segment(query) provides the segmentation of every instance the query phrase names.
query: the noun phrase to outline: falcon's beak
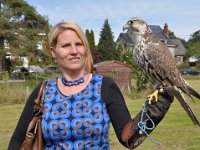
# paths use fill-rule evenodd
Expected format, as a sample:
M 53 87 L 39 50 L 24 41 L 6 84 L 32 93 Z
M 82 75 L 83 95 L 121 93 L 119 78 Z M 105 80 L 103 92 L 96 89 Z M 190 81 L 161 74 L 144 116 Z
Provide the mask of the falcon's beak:
M 129 25 L 127 24 L 125 24 L 122 29 L 123 29 L 123 31 L 128 29 L 129 27 Z

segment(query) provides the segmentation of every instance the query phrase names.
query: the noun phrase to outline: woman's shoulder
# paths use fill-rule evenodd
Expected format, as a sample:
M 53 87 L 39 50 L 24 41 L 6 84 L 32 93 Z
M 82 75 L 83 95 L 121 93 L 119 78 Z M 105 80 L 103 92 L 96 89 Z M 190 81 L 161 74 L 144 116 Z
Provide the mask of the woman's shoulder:
M 108 85 L 115 83 L 114 82 L 114 80 L 110 77 L 105 75 L 97 74 L 92 75 L 97 78 L 101 78 L 102 79 L 102 83 Z
M 57 85 L 57 78 L 55 79 L 50 79 L 46 80 L 46 83 L 48 86 Z

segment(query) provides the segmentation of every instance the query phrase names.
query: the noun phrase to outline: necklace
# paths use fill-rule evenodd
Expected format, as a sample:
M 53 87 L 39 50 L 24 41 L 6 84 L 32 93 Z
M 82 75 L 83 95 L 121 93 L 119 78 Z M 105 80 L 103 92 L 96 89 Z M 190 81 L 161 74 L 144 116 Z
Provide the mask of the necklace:
M 78 79 L 73 81 L 69 81 L 64 78 L 64 76 L 62 76 L 61 79 L 62 83 L 66 86 L 75 86 L 79 85 L 79 84 L 84 82 L 84 76 L 82 76 L 82 77 Z

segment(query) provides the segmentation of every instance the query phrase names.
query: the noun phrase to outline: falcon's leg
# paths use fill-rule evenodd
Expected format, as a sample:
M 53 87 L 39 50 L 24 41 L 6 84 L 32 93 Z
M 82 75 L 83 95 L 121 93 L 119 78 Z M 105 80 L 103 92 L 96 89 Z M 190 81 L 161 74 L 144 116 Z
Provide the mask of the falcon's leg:
M 159 88 L 161 89 L 156 89 L 153 93 L 147 96 L 148 103 L 151 104 L 151 101 L 155 98 L 156 103 L 158 100 L 158 94 L 159 92 L 163 92 L 163 88 Z

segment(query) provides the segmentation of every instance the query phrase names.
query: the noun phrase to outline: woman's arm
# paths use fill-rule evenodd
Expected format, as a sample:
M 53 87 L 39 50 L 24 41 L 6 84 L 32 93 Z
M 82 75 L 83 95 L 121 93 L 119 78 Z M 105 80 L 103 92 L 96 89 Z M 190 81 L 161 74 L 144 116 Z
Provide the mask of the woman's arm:
M 141 118 L 142 111 L 141 111 L 132 119 L 125 103 L 125 101 L 122 94 L 120 90 L 116 84 L 112 79 L 108 77 L 104 77 L 103 79 L 102 88 L 102 99 L 105 101 L 109 115 L 118 139 L 119 139 L 120 143 L 127 147 L 132 148 L 137 147 L 146 138 L 146 134 L 141 134 L 139 133 L 140 129 L 139 130 L 138 124 Z M 165 90 L 163 93 L 159 93 L 158 98 L 158 102 L 152 101 L 152 104 L 148 106 L 147 112 L 148 114 L 154 122 L 156 127 L 157 126 L 159 122 L 163 119 L 170 106 L 173 99 L 174 98 L 170 91 Z M 147 120 L 147 125 L 151 126 L 151 122 Z M 147 131 L 149 135 L 153 131 L 151 130 L 152 131 Z
M 29 97 L 27 101 L 23 111 L 19 119 L 18 123 L 14 132 L 11 138 L 10 142 L 8 146 L 8 150 L 16 150 L 20 149 L 21 145 L 23 142 L 25 138 L 25 136 L 29 123 L 33 117 L 33 111 L 34 101 L 36 98 L 38 93 L 41 86 L 41 82 L 33 91 Z
M 122 141 L 122 132 L 125 126 L 128 122 L 132 120 L 131 117 L 131 116 L 128 110 L 123 96 L 119 88 L 113 80 L 114 79 L 112 79 L 108 77 L 104 77 L 103 79 L 102 88 L 102 93 L 101 93 L 103 101 L 106 103 L 107 108 L 112 124 L 118 139 L 122 145 L 127 146 L 124 144 L 126 143 Z

